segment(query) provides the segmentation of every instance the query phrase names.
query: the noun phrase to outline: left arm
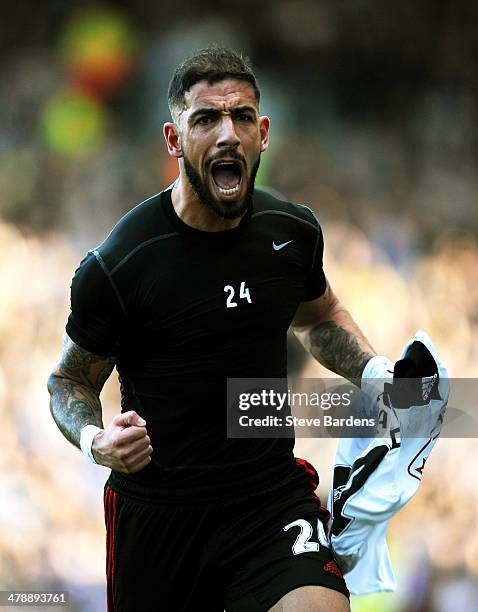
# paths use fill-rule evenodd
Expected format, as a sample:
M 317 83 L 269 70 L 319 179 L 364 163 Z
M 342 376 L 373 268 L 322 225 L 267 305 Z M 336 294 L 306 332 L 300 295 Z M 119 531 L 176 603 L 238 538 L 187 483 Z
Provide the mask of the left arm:
M 340 303 L 327 282 L 326 291 L 317 299 L 302 303 L 297 311 L 291 326 L 293 332 L 300 341 L 321 364 L 330 370 L 344 377 L 359 386 L 362 373 L 367 363 L 376 353 L 348 312 Z

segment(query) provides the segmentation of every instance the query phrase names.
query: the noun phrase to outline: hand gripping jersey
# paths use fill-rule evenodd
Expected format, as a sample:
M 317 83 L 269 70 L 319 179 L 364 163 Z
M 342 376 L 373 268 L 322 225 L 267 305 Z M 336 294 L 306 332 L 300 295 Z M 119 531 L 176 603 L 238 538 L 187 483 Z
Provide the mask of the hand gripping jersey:
M 389 519 L 411 499 L 418 489 L 426 461 L 441 431 L 445 411 L 450 391 L 447 369 L 441 361 L 431 341 L 424 332 L 418 332 L 403 352 L 402 360 L 395 364 L 393 380 L 390 372 L 390 382 L 377 381 L 377 390 L 381 384 L 383 392 L 378 396 L 380 419 L 387 431 L 375 438 L 340 439 L 336 453 L 333 488 L 328 504 L 332 515 L 329 536 L 335 556 L 345 574 L 346 583 L 351 593 L 358 594 L 395 590 L 396 583 L 386 541 L 386 532 Z M 426 374 L 412 380 L 413 366 L 417 358 L 420 368 L 425 362 Z

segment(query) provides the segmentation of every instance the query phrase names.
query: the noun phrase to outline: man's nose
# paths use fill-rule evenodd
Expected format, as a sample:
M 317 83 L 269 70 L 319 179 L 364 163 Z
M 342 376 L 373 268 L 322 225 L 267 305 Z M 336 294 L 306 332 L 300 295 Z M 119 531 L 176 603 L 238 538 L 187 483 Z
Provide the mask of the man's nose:
M 236 146 L 240 144 L 240 140 L 238 136 L 235 128 L 235 124 L 233 118 L 229 115 L 223 115 L 220 125 L 217 144 L 219 146 Z

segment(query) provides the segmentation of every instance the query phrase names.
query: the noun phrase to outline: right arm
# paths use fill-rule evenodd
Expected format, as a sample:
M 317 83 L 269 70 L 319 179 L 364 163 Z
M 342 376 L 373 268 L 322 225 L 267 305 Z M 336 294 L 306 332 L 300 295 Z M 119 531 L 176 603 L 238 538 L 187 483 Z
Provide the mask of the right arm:
M 51 413 L 57 425 L 62 433 L 71 443 L 80 448 L 80 435 L 83 427 L 90 424 L 95 425 L 103 429 L 101 401 L 99 396 L 104 384 L 114 368 L 115 358 L 98 356 L 83 349 L 77 345 L 65 334 L 63 351 L 60 362 L 51 374 L 48 381 L 48 388 L 50 395 L 50 407 Z
M 50 408 L 52 416 L 63 435 L 73 444 L 80 448 L 81 429 L 87 425 L 94 425 L 104 430 L 95 436 L 92 447 L 92 452 L 96 462 L 115 470 L 126 473 L 134 473 L 146 466 L 151 460 L 152 449 L 143 419 L 133 411 L 117 415 L 109 426 L 104 429 L 100 393 L 115 364 L 115 358 L 96 355 L 78 346 L 65 334 L 64 347 L 60 362 L 50 375 L 48 382 L 48 388 L 50 395 Z

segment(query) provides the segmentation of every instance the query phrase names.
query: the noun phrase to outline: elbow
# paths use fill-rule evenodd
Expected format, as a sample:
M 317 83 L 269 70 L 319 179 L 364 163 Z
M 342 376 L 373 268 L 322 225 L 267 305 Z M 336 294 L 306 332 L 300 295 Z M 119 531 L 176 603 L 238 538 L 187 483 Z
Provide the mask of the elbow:
M 342 305 L 338 299 L 335 294 L 332 294 L 329 302 L 327 311 L 323 315 L 318 323 L 318 324 L 323 323 L 329 321 L 333 321 L 342 313 L 346 310 Z
M 51 397 L 53 395 L 58 388 L 58 386 L 61 380 L 61 378 L 54 373 L 56 372 L 52 372 L 49 376 L 47 382 L 47 389 Z

